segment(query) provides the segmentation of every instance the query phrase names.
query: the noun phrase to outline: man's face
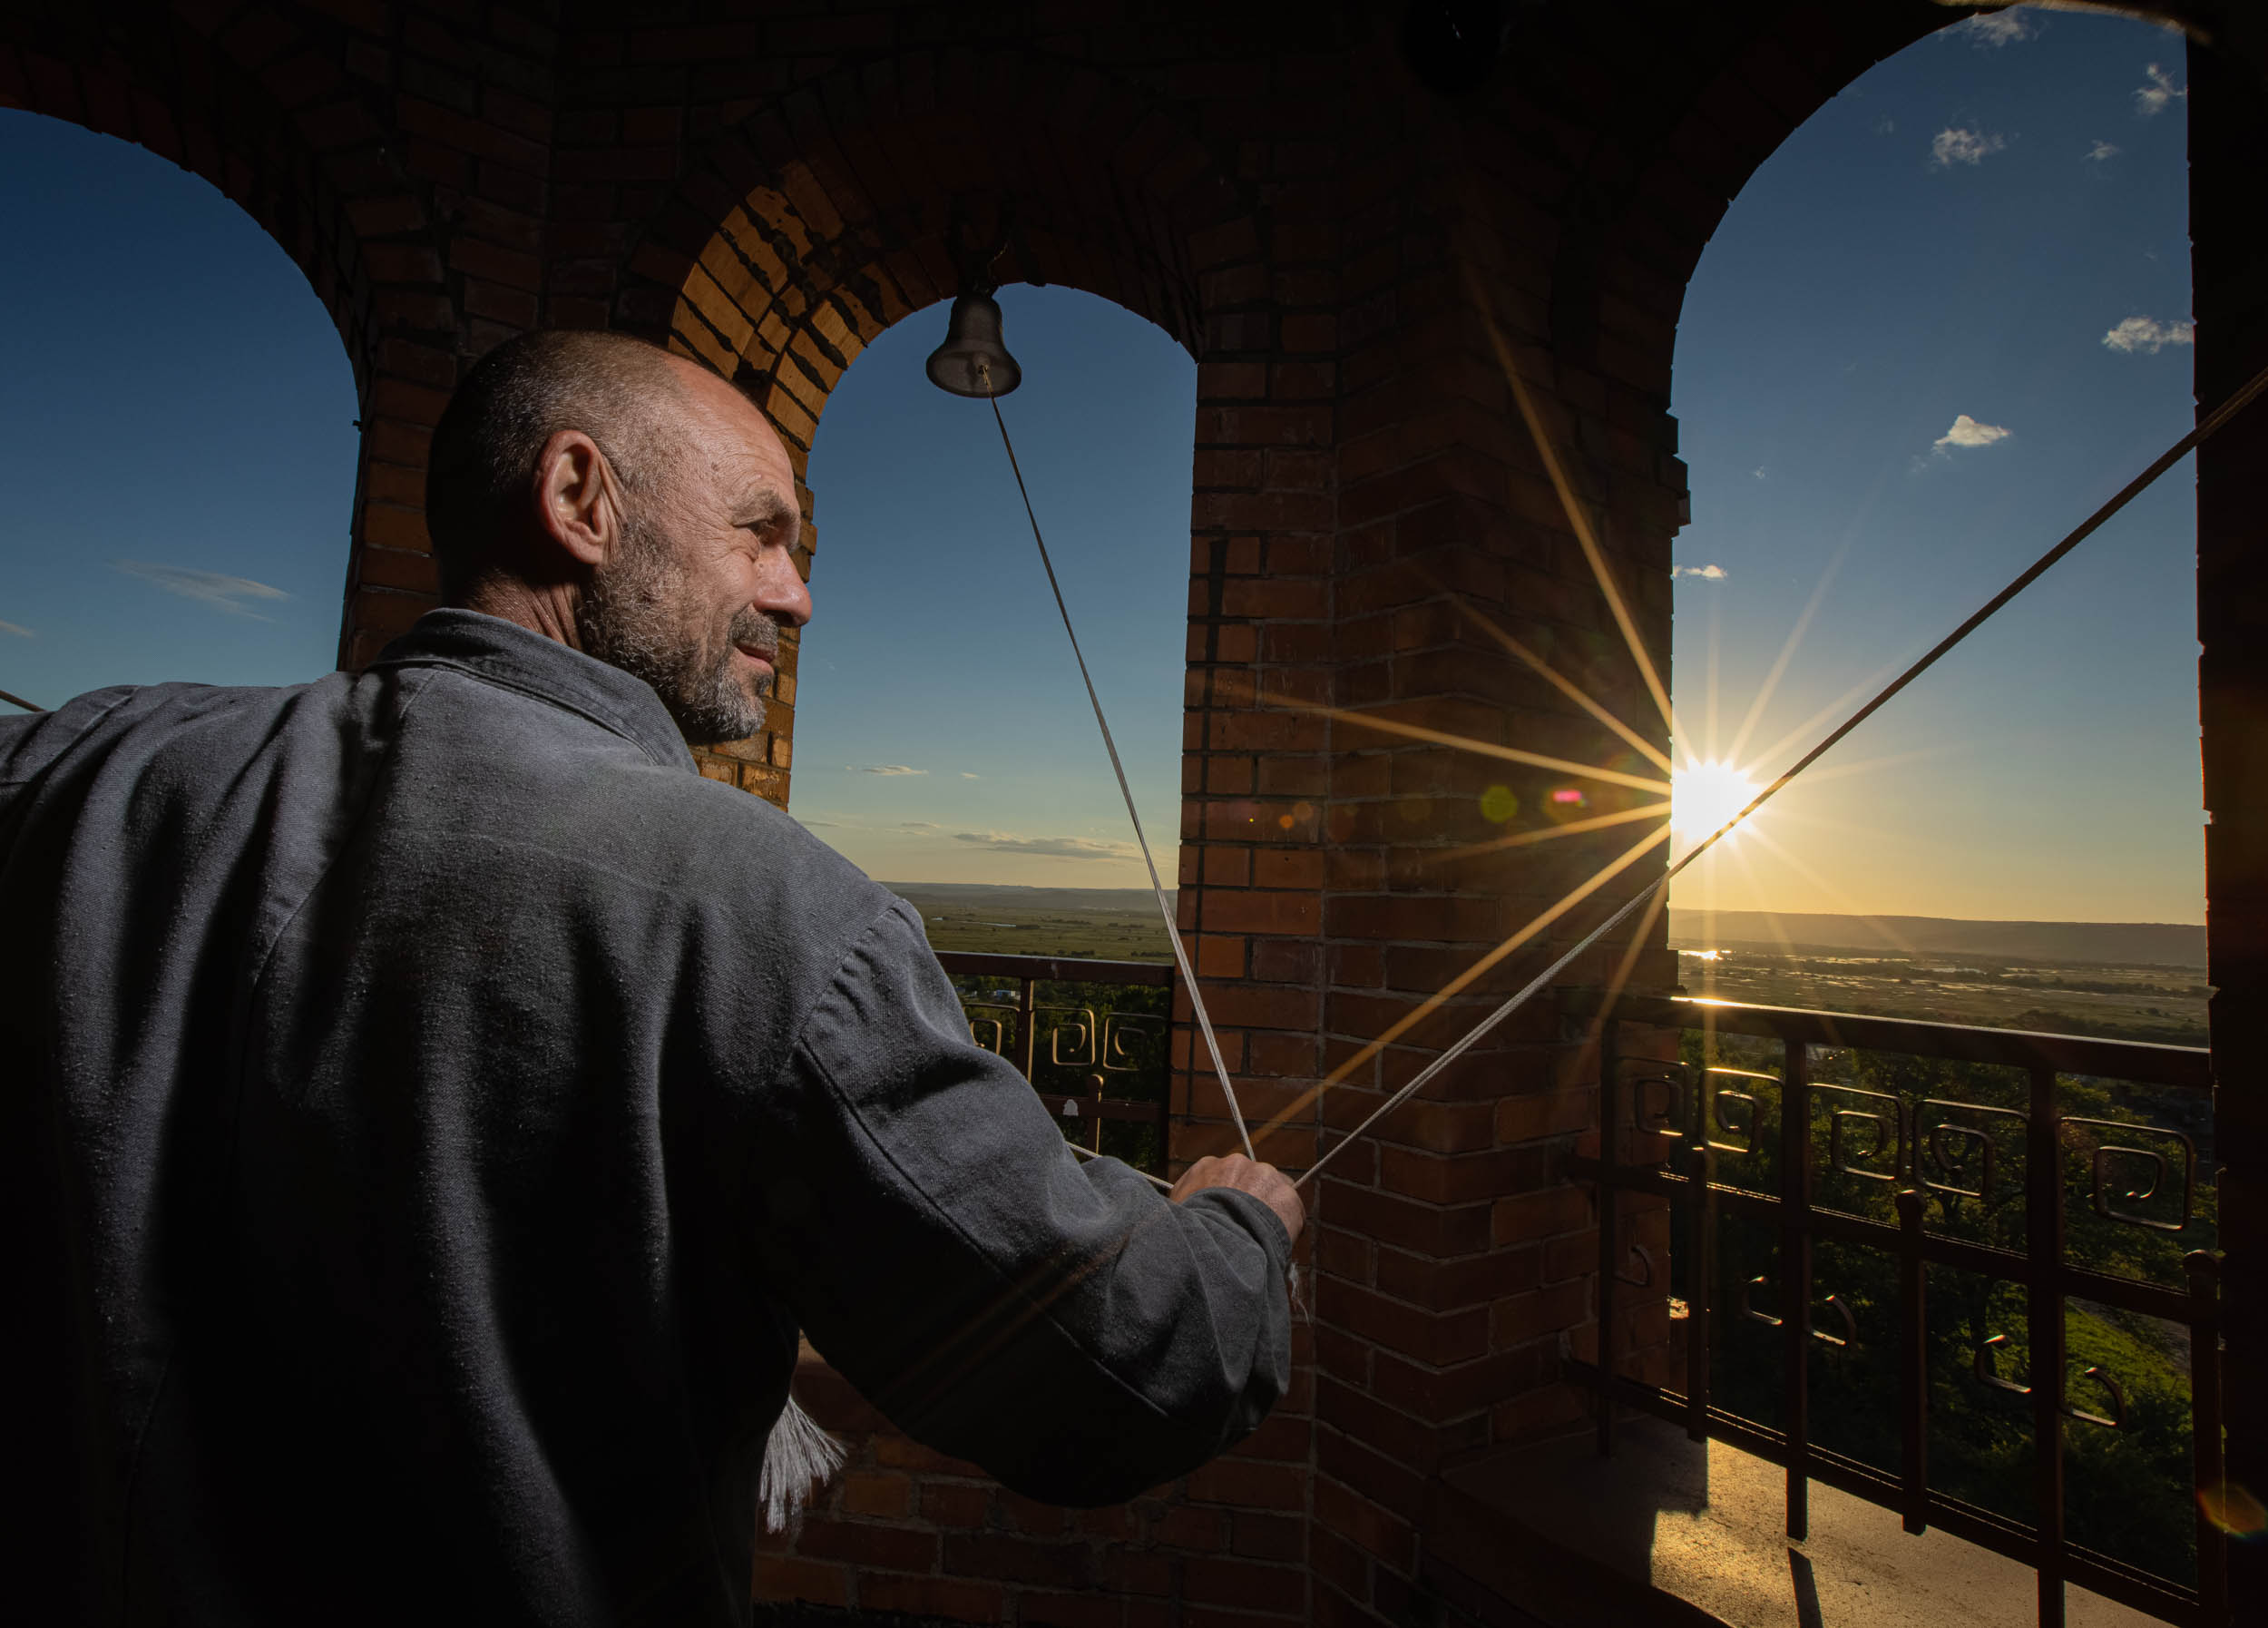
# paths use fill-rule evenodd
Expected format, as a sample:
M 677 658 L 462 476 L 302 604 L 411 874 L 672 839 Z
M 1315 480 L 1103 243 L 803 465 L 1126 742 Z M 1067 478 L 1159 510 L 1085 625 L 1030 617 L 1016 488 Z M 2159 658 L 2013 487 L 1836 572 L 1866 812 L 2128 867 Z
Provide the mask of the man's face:
M 812 605 L 791 556 L 800 531 L 791 466 L 776 435 L 754 407 L 722 380 L 680 363 L 686 397 L 675 409 L 684 434 L 675 466 L 656 472 L 644 495 L 630 499 L 618 547 L 585 589 L 576 611 L 577 634 L 584 651 L 649 682 L 691 744 L 707 745 L 746 738 L 761 729 L 776 673 L 780 626 L 803 626 Z

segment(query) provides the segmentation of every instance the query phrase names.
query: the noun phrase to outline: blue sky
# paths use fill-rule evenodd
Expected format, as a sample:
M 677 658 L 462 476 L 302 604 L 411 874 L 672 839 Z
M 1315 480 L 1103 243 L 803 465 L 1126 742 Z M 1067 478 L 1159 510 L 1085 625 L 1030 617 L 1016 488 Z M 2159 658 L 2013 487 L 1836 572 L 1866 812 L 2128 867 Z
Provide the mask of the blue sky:
M 24 112 L 0 111 L 0 687 L 44 705 L 107 684 L 184 679 L 220 683 L 301 682 L 336 665 L 357 439 L 352 374 L 335 327 L 298 268 L 260 228 L 203 181 L 129 144 Z
M 1693 749 L 1774 770 L 1800 749 L 1806 720 L 1920 652 L 2184 430 L 2190 416 L 2183 51 L 2175 35 L 2102 15 L 2017 13 L 1930 38 L 1865 75 L 1794 134 L 1735 201 L 1693 280 L 1680 331 L 1676 395 L 1696 518 L 1677 542 L 1679 579 L 1674 688 Z M 334 661 L 356 448 L 351 378 L 331 322 L 280 249 L 204 182 L 128 145 L 25 113 L 0 112 L 0 295 L 19 317 L 0 332 L 0 687 L 46 703 L 106 682 L 298 682 Z M 812 457 L 819 548 L 799 695 L 794 809 L 824 837 L 885 878 L 1134 886 L 1142 875 L 987 411 L 933 390 L 920 370 L 945 320 L 938 306 L 885 333 L 837 387 Z M 2185 465 L 1767 811 L 1756 836 L 1679 881 L 1679 905 L 2042 918 L 2201 919 L 2190 476 Z M 1070 603 L 1168 877 L 1176 821 L 1194 366 L 1161 331 L 1072 290 L 1012 287 L 1001 295 L 1026 384 L 1004 403 Z M 1745 737 L 1740 722 L 1815 593 L 1808 631 Z
M 1912 660 L 2183 433 L 2191 422 L 2183 52 L 2178 35 L 2118 18 L 2020 12 L 1930 37 L 1867 74 L 1796 132 L 1735 200 L 1689 287 L 1673 399 L 1692 483 L 1694 523 L 1677 540 L 1677 562 L 1725 574 L 1678 581 L 1674 691 L 1697 750 L 1725 752 L 1805 605 L 1833 570 L 1807 632 L 1742 757 L 1775 743 L 1832 700 Z M 1760 816 L 1759 836 L 1680 878 L 1678 904 L 1995 917 L 2202 920 L 2202 864 L 2195 678 L 2194 466 L 2185 462 Z M 1755 767 L 1765 780 L 1824 730 L 1815 726 Z
M 815 623 L 806 633 L 799 682 L 794 811 L 872 873 L 893 880 L 1015 881 L 1053 886 L 1133 886 L 1145 880 L 1129 829 L 989 408 L 929 387 L 922 364 L 943 336 L 948 308 L 940 304 L 901 322 L 862 355 L 828 401 L 808 474 L 816 499 Z M 1065 595 L 1166 881 L 1174 881 L 1188 571 L 1195 364 L 1162 330 L 1106 301 L 1074 290 L 1017 286 L 1001 291 L 1007 340 L 1023 366 L 1023 386 L 1001 403 Z

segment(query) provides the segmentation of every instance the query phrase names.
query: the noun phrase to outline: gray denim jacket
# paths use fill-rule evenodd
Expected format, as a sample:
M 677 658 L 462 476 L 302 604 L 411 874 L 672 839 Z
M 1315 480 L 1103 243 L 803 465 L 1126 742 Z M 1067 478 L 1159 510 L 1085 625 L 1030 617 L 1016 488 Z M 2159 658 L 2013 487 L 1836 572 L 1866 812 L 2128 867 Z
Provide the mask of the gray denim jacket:
M 93 692 L 44 716 L 0 721 L 0 1278 L 10 1310 L 0 1455 L 24 1513 L 0 1525 L 10 1595 L 39 1622 L 738 1623 L 748 1619 L 756 1468 L 793 1368 L 797 1329 L 908 1434 L 1051 1502 L 1113 1503 L 1197 1466 L 1256 1427 L 1287 1383 L 1286 1238 L 1265 1204 L 1219 1191 L 1175 1207 L 1114 1161 L 1081 1167 L 1014 1069 L 975 1045 L 914 913 L 772 807 L 701 778 L 652 691 L 622 672 L 496 618 L 455 609 L 430 613 L 366 672 L 278 691 L 173 685 Z

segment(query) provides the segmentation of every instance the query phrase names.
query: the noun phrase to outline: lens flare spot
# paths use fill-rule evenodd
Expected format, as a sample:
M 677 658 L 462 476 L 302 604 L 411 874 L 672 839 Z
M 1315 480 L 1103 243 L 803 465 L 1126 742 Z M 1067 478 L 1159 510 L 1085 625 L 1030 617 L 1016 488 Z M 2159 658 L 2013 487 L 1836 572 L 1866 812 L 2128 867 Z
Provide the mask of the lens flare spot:
M 1486 788 L 1480 799 L 1481 813 L 1492 823 L 1501 825 L 1511 819 L 1519 811 L 1520 800 L 1516 793 L 1504 785 L 1497 784 Z
M 2219 1487 L 2199 1491 L 2199 1505 L 2207 1520 L 2224 1534 L 2246 1541 L 2257 1540 L 2268 1532 L 2268 1509 L 2243 1486 L 2225 1482 Z
M 1678 836 L 1696 841 L 1712 834 L 1745 808 L 1760 789 L 1747 774 L 1727 761 L 1690 761 L 1672 772 L 1671 829 Z

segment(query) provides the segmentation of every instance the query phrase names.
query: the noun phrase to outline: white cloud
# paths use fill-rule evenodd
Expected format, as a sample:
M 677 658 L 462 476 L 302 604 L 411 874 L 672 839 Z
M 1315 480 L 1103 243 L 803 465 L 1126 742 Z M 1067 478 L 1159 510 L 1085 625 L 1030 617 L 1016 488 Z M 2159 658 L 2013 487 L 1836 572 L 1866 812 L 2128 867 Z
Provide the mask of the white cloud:
M 2124 150 L 2116 144 L 2106 141 L 2097 140 L 2086 156 L 2091 161 L 2103 162 L 2118 155 Z
M 1720 565 L 1714 563 L 1697 566 L 1686 566 L 1673 565 L 1672 577 L 1689 577 L 1713 581 L 1725 580 L 1729 574 Z
M 2186 87 L 2176 87 L 2171 74 L 2158 64 L 2151 63 L 2146 72 L 2146 84 L 2134 92 L 2138 115 L 2147 117 L 2160 113 L 2173 100 L 2185 98 L 2188 93 Z
M 1894 133 L 1897 125 L 1893 118 L 1888 115 L 1884 115 L 1876 121 L 1872 128 L 1874 132 L 1879 135 L 1886 135 Z
M 1932 444 L 1940 451 L 1951 447 L 1980 447 L 1993 445 L 2009 437 L 2012 432 L 2004 427 L 1980 423 L 1966 413 L 1958 415 L 1950 429 Z
M 2006 139 L 1996 133 L 1983 132 L 1965 128 L 1948 127 L 1937 133 L 1931 143 L 1933 167 L 1949 168 L 1956 162 L 1977 166 L 1986 155 L 2003 150 Z
M 171 593 L 216 606 L 228 613 L 257 620 L 269 620 L 247 608 L 241 602 L 246 600 L 276 601 L 290 597 L 286 592 L 246 578 L 212 572 L 132 561 L 115 561 L 116 569 L 153 583 Z
M 925 775 L 928 771 L 923 769 L 899 764 L 879 764 L 875 765 L 845 765 L 847 771 L 890 777 L 915 776 Z
M 2160 322 L 2146 315 L 2126 318 L 2103 336 L 2103 343 L 2107 348 L 2127 354 L 2143 351 L 2154 354 L 2169 345 L 2188 346 L 2195 343 L 2195 323 L 2190 321 Z
M 1100 842 L 1075 837 L 1022 837 L 999 832 L 956 832 L 953 839 L 991 851 L 1085 860 L 1122 859 L 1135 856 L 1138 851 L 1132 844 L 1122 842 Z
M 1761 481 L 1768 479 L 1766 466 L 1760 466 L 1752 471 L 1752 475 L 1755 479 Z
M 2012 9 L 1973 15 L 1956 25 L 1947 32 L 1966 36 L 1974 47 L 1980 49 L 1996 48 L 2036 37 L 2037 30 L 2030 20 L 2022 11 Z
M 972 780 L 982 778 L 976 773 L 966 771 L 961 771 L 960 778 Z
M 0 634 L 28 638 L 36 637 L 35 633 L 31 629 L 5 621 L 0 621 Z

